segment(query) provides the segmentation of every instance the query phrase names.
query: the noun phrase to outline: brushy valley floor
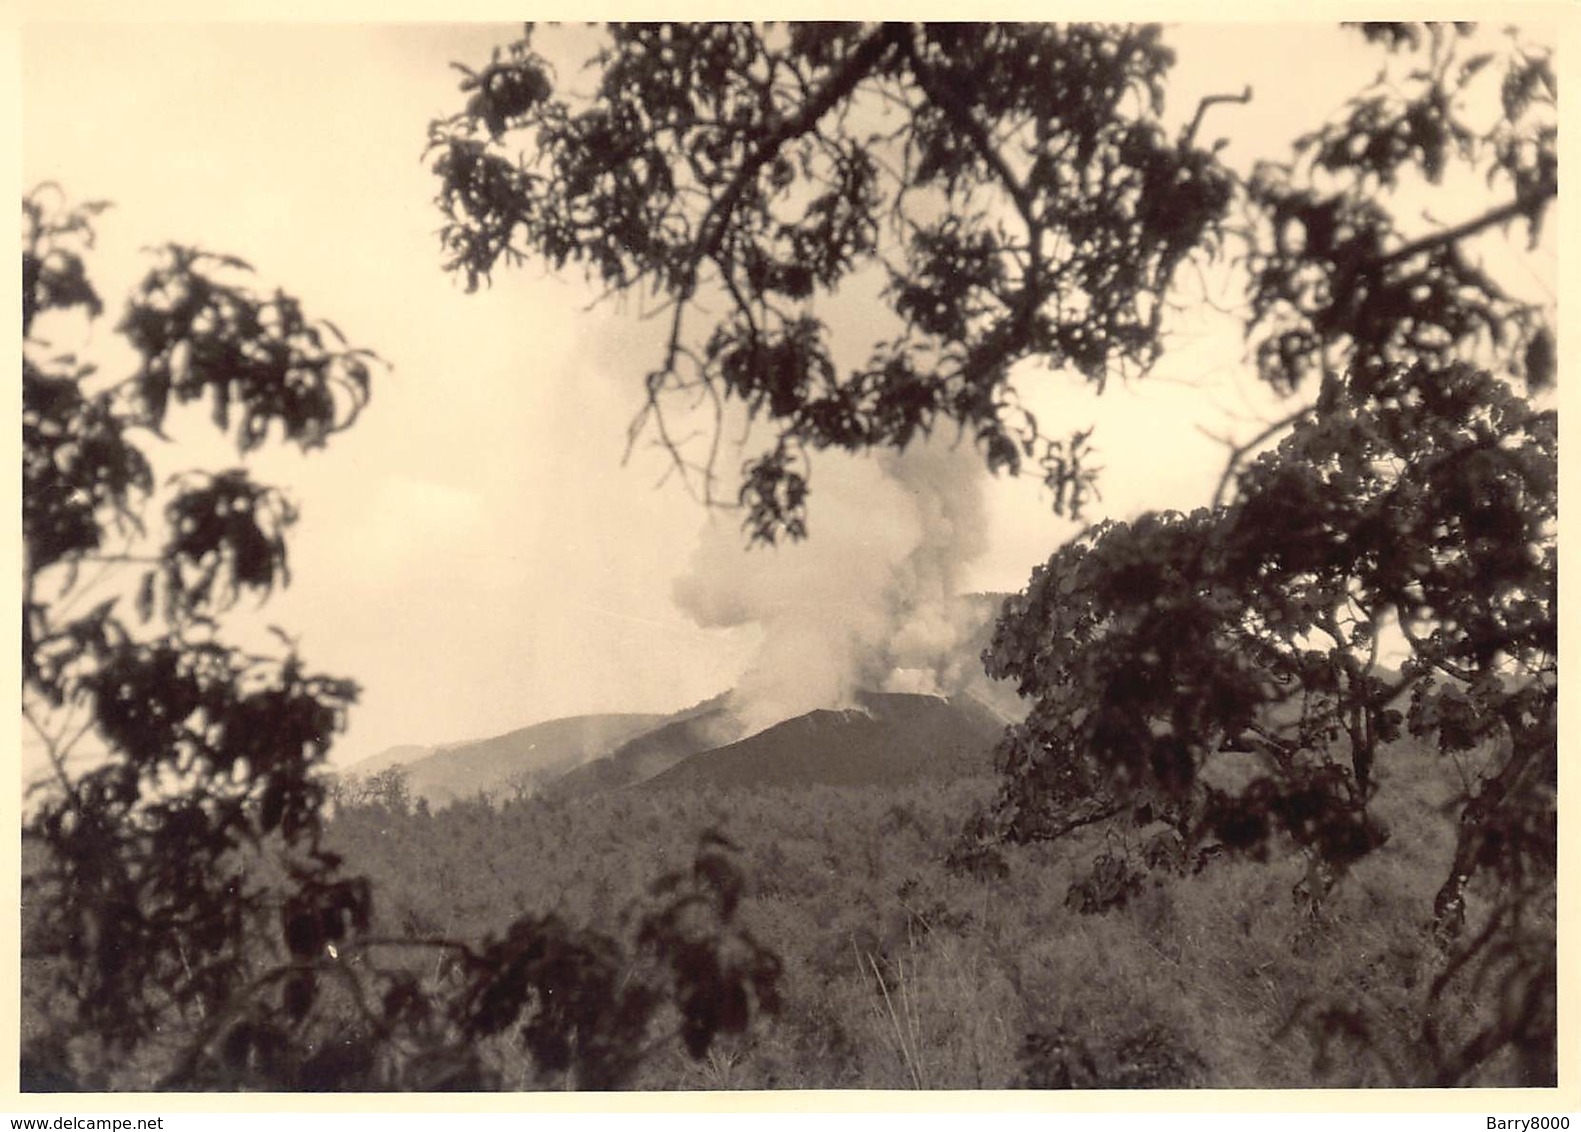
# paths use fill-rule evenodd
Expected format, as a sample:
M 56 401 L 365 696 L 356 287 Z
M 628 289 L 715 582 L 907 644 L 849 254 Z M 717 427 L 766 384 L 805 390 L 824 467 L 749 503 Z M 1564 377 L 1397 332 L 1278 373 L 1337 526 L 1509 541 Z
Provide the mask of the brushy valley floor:
M 800 788 L 618 792 L 553 805 L 537 800 L 463 802 L 432 813 L 368 805 L 343 809 L 330 826 L 331 844 L 374 881 L 379 921 L 390 931 L 473 940 L 527 911 L 555 911 L 573 923 L 620 934 L 655 878 L 688 862 L 700 830 L 716 829 L 739 846 L 750 887 L 744 921 L 784 961 L 784 1010 L 695 1062 L 678 1053 L 652 1059 L 638 1084 L 644 1089 L 998 1089 L 1022 1086 L 1275 1088 L 1408 1086 L 1419 1082 L 1409 1043 L 1426 989 L 1442 960 L 1426 933 L 1432 896 L 1452 853 L 1454 826 L 1446 807 L 1460 787 L 1457 769 L 1406 742 L 1383 759 L 1378 811 L 1393 831 L 1390 842 L 1346 877 L 1316 916 L 1291 897 L 1301 860 L 1216 861 L 1197 874 L 1159 878 L 1119 910 L 1088 916 L 1065 905 L 1070 881 L 1114 833 L 1005 851 L 1008 875 L 986 878 L 952 872 L 943 863 L 965 820 L 995 790 L 991 776 L 887 789 Z M 1363 1041 L 1324 1043 L 1311 1021 L 1334 1004 L 1361 1010 L 1369 1022 Z M 562 1087 L 535 1075 L 526 1058 L 504 1041 L 493 1054 L 520 1090 Z M 1509 1065 L 1495 1060 L 1483 1084 L 1508 1084 Z M 1466 1005 L 1464 1018 L 1440 1018 L 1442 1028 L 1470 1025 L 1477 1007 Z

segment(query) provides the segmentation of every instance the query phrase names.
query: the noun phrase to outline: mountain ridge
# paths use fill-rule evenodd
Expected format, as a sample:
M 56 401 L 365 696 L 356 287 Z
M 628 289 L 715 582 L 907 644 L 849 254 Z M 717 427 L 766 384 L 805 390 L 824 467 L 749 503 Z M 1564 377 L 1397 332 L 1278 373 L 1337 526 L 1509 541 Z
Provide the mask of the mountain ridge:
M 728 744 L 697 753 L 636 785 L 636 789 L 662 789 L 702 785 L 732 788 L 818 784 L 860 786 L 960 777 L 992 770 L 992 753 L 1005 724 L 993 708 L 970 695 L 951 697 L 895 692 L 860 692 L 855 706 L 841 709 L 820 709 L 792 718 Z
M 344 772 L 350 777 L 361 777 L 399 766 L 405 770 L 410 791 L 436 805 L 515 785 L 519 782 L 531 785 L 553 780 L 587 761 L 601 757 L 670 717 L 655 713 L 594 713 L 547 720 L 495 736 L 429 748 L 414 744 L 393 747 L 355 763 Z M 414 750 L 428 752 L 406 760 L 398 756 Z
M 974 593 L 955 597 L 950 616 L 959 629 L 952 648 L 935 659 L 939 668 L 896 669 L 888 690 L 858 691 L 852 707 L 807 712 L 749 734 L 735 709 L 739 693 L 732 689 L 673 713 L 596 713 L 553 719 L 488 738 L 426 747 L 412 744 L 389 748 L 349 766 L 345 773 L 362 777 L 396 766 L 405 767 L 411 792 L 435 805 L 504 788 L 523 788 L 558 801 L 660 781 L 669 785 L 692 780 L 703 782 L 875 781 L 887 777 L 928 777 L 944 768 L 981 769 L 1004 726 L 1024 717 L 1025 709 L 1010 682 L 989 680 L 977 659 L 989 643 L 1006 594 Z M 929 686 L 943 679 L 955 690 L 948 697 L 905 686 L 910 675 Z M 760 765 L 770 751 L 779 767 Z

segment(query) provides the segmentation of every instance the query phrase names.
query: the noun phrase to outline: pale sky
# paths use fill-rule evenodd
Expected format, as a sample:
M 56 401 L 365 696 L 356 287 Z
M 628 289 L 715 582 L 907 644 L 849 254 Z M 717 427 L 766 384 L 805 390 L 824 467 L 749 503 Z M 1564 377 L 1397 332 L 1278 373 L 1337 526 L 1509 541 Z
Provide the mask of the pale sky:
M 708 517 L 678 486 L 654 489 L 664 464 L 650 452 L 621 467 L 625 428 L 654 354 L 655 329 L 609 306 L 588 311 L 593 295 L 576 277 L 548 278 L 538 266 L 499 273 L 491 290 L 469 295 L 440 269 L 433 177 L 421 157 L 428 121 L 461 105 L 450 60 L 480 63 L 514 26 L 108 26 L 27 27 L 23 39 L 23 182 L 59 181 L 75 199 L 109 198 L 90 270 L 110 310 L 78 349 L 124 370 L 111 329 L 122 298 L 143 270 L 139 247 L 174 240 L 242 256 L 256 266 L 259 286 L 280 285 L 391 363 L 359 424 L 310 457 L 275 451 L 255 460 L 258 478 L 288 487 L 303 511 L 291 545 L 293 583 L 258 615 L 294 634 L 313 668 L 357 678 L 365 692 L 334 760 L 342 764 L 396 743 L 450 743 L 580 711 L 670 711 L 729 687 L 754 653 L 752 629 L 702 629 L 673 603 L 675 581 L 686 574 Z M 1250 434 L 1269 404 L 1246 386 L 1237 336 L 1206 320 L 1183 331 L 1154 384 L 1111 388 L 1101 403 L 1063 376 L 1025 388 L 1054 434 L 1097 421 L 1103 498 L 1094 517 L 1207 503 L 1224 452 L 1195 428 Z M 1299 123 L 1313 125 L 1376 71 L 1378 57 L 1327 26 L 1187 29 L 1173 35 L 1181 54 L 1170 107 L 1185 116 L 1203 93 L 1256 88 L 1253 105 L 1215 107 L 1201 135 L 1232 137 L 1231 158 L 1267 151 Z M 1052 516 L 1035 483 L 989 483 L 987 551 L 962 573 L 962 589 L 1014 589 L 1074 528 Z M 169 470 L 231 458 L 197 428 L 160 457 Z M 832 463 L 815 465 L 812 525 L 818 539 L 821 487 L 834 499 L 845 479 Z M 1552 244 L 1521 269 L 1553 287 Z

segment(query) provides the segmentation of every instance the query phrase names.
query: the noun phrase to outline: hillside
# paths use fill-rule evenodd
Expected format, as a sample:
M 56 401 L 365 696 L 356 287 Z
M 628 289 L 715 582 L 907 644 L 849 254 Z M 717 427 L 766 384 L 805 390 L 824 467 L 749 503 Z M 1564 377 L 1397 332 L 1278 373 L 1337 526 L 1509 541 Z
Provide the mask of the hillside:
M 957 778 L 991 770 L 993 749 L 1004 727 L 996 712 L 969 696 L 947 699 L 925 695 L 894 693 L 863 693 L 857 709 L 812 711 L 730 744 L 693 755 L 641 784 L 654 789 L 695 786 L 750 787 L 809 785 L 862 786 Z
M 600 714 L 553 720 L 487 739 L 435 747 L 396 746 L 352 765 L 346 773 L 363 778 L 394 766 L 404 766 L 412 792 L 435 805 L 525 783 L 547 796 L 563 799 L 628 788 L 661 776 L 694 757 L 745 743 L 743 726 L 729 708 L 730 692 L 671 714 Z M 915 750 L 932 751 L 930 726 L 942 726 L 942 740 L 974 755 L 964 760 L 975 770 L 987 765 L 975 755 L 992 747 L 1005 723 L 1021 719 L 1026 711 L 1009 682 L 988 680 L 977 658 L 988 644 L 1004 594 L 970 594 L 955 599 L 953 615 L 964 628 L 954 650 L 960 667 L 950 681 L 965 691 L 947 703 L 956 710 L 941 712 L 939 697 L 898 692 L 873 694 L 864 698 L 865 721 L 839 733 L 832 746 L 811 754 L 791 749 L 806 739 L 825 746 L 831 721 L 843 713 L 818 711 L 768 729 L 769 738 L 746 748 L 748 754 L 709 759 L 701 769 L 679 772 L 683 782 L 696 773 L 711 779 L 717 763 L 726 777 L 779 782 L 781 772 L 746 769 L 783 743 L 786 781 L 840 782 L 859 772 L 818 761 L 825 758 L 839 762 L 846 754 L 897 782 L 935 773 L 915 765 Z M 960 754 L 944 753 L 947 765 Z
M 484 792 L 509 788 L 519 782 L 542 783 L 614 750 L 631 738 L 666 720 L 666 716 L 651 714 L 596 714 L 550 720 L 490 738 L 443 747 L 409 761 L 392 756 L 406 749 L 398 747 L 355 764 L 348 773 L 364 776 L 393 765 L 405 765 L 412 793 L 438 805 Z
M 383 750 L 359 760 L 344 769 L 345 774 L 360 777 L 366 777 L 397 766 L 407 766 L 435 753 L 440 748 L 418 744 L 401 744 Z
M 544 788 L 545 795 L 557 798 L 579 797 L 634 785 L 665 771 L 689 757 L 740 737 L 740 724 L 726 707 L 727 697 L 723 695 L 669 717 L 661 725 L 636 735 L 605 756 L 593 759 L 569 770 Z

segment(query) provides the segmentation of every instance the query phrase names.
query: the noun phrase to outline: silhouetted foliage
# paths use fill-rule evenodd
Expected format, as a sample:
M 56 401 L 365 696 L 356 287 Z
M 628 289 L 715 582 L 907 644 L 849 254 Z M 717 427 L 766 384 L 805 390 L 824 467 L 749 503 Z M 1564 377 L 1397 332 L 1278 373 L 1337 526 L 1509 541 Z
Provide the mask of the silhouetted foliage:
M 647 378 L 648 406 L 632 425 L 633 441 L 651 424 L 682 470 L 711 494 L 719 435 L 696 457 L 665 426 L 665 405 L 737 402 L 772 425 L 774 442 L 745 467 L 740 494 L 755 539 L 805 534 L 809 449 L 901 447 L 948 421 L 972 434 L 993 469 L 1039 468 L 1061 507 L 1078 513 L 1091 488 L 1083 434 L 1049 440 L 1016 398 L 1010 370 L 1028 359 L 1078 372 L 1095 384 L 1142 370 L 1158 356 L 1162 299 L 1184 257 L 1218 242 L 1234 182 L 1190 129 L 1171 138 L 1159 123 L 1171 53 L 1151 26 L 815 23 L 763 27 L 734 24 L 610 25 L 590 100 L 560 92 L 529 31 L 464 80 L 467 108 L 430 129 L 448 267 L 474 285 L 533 254 L 557 268 L 576 262 L 611 292 L 654 295 L 671 309 L 665 356 Z M 886 330 L 863 363 L 841 373 L 816 301 L 866 269 L 882 272 Z
M 1532 1085 L 1551 1080 L 1554 1041 L 1552 908 L 1556 859 L 1557 705 L 1557 415 L 1516 390 L 1551 382 L 1542 312 L 1515 302 L 1470 262 L 1463 244 L 1479 229 L 1522 219 L 1534 234 L 1554 193 L 1552 125 L 1515 101 L 1488 134 L 1474 137 L 1453 114 L 1457 85 L 1492 60 L 1484 55 L 1454 66 L 1453 31 L 1439 27 L 1414 31 L 1433 45 L 1434 66 L 1412 73 L 1407 119 L 1437 105 L 1454 146 L 1419 123 L 1409 145 L 1359 146 L 1355 137 L 1396 138 L 1377 98 L 1360 96 L 1346 120 L 1297 142 L 1305 163 L 1252 179 L 1246 200 L 1272 242 L 1252 247 L 1248 332 L 1266 380 L 1295 386 L 1320 376 L 1318 399 L 1234 454 L 1213 507 L 1096 526 L 1037 569 L 1026 592 L 1008 601 L 987 658 L 990 674 L 1014 678 L 1034 708 L 1002 745 L 1008 781 L 999 816 L 1011 837 L 1044 838 L 1124 814 L 1173 826 L 1187 856 L 1215 846 L 1264 858 L 1276 838 L 1295 843 L 1310 860 L 1297 894 L 1317 906 L 1344 871 L 1390 836 L 1369 811 L 1377 761 L 1404 734 L 1432 740 L 1446 756 L 1480 750 L 1487 762 L 1462 799 L 1456 855 L 1427 912 L 1453 958 L 1422 1019 L 1420 1037 L 1438 1060 L 1439 1084 L 1455 1084 L 1503 1046 L 1516 1048 Z M 1443 175 L 1444 149 L 1514 190 L 1512 201 L 1468 222 L 1407 241 L 1395 228 L 1386 190 L 1411 162 L 1428 181 Z M 1520 1002 L 1461 1048 L 1440 1048 L 1433 1011 L 1438 998 L 1492 985 L 1504 1001 Z M 1236 790 L 1213 785 L 1210 770 L 1226 747 L 1255 753 L 1260 772 Z M 1469 883 L 1489 879 L 1479 933 L 1462 941 Z M 1127 886 L 1099 885 L 1097 873 L 1080 895 L 1095 907 L 1123 902 Z M 1536 73 L 1551 107 L 1552 78 L 1533 56 L 1513 52 L 1510 75 Z M 1380 662 L 1381 642 L 1391 635 L 1409 650 L 1396 671 Z M 1548 172 L 1509 168 L 1509 135 L 1525 130 L 1522 159 Z
M 342 887 L 342 902 L 288 903 L 284 915 L 294 963 L 276 969 L 243 1008 L 203 1032 L 162 1086 L 166 1088 L 272 1088 L 299 1091 L 471 1091 L 499 1089 L 517 1072 L 486 1053 L 486 1039 L 510 1034 L 542 1086 L 600 1090 L 627 1087 L 646 1060 L 678 1039 L 690 1056 L 703 1057 L 718 1035 L 742 1032 L 756 1012 L 777 1012 L 779 961 L 735 922 L 736 896 L 744 882 L 731 845 L 713 833 L 703 834 L 691 869 L 659 878 L 629 940 L 573 924 L 557 913 L 524 915 L 475 944 L 433 936 L 385 937 L 368 934 L 366 921 L 346 925 L 341 910 L 367 907 L 366 894 Z M 401 956 L 439 956 L 439 965 L 401 961 Z
M 146 446 L 162 438 L 172 404 L 204 401 L 244 456 L 275 435 L 308 450 L 351 424 L 367 399 L 373 354 L 346 346 L 333 326 L 309 321 L 287 294 L 259 297 L 236 282 L 248 269 L 240 260 L 173 246 L 162 250 L 116 326 L 139 358 L 132 376 L 110 381 L 42 337 L 74 311 L 95 319 L 103 309 L 84 266 L 100 204 L 72 208 L 48 185 L 23 198 L 23 714 L 49 763 L 22 830 L 30 853 L 24 895 L 32 1004 L 21 1079 L 27 1089 L 422 1089 L 499 1087 L 504 1077 L 471 1039 L 516 1026 L 531 1061 L 581 1087 L 619 1087 L 654 1046 L 677 1038 L 698 1057 L 719 1033 L 739 1033 L 756 1009 L 774 1010 L 777 961 L 732 922 L 743 881 L 723 840 L 704 840 L 691 873 L 669 879 L 630 944 L 581 930 L 553 916 L 525 916 L 482 946 L 419 936 L 373 937 L 373 889 L 323 846 L 324 758 L 358 693 L 352 682 L 309 672 L 294 649 L 269 657 L 224 642 L 219 618 L 244 595 L 262 599 L 287 581 L 285 535 L 298 513 L 281 491 L 255 483 L 245 468 L 183 472 L 157 486 Z M 410 794 L 399 770 L 375 777 L 369 797 L 399 819 L 409 817 Z M 414 951 L 450 956 L 450 978 L 440 981 L 401 959 Z
M 372 355 L 307 322 L 286 295 L 260 298 L 232 282 L 247 270 L 240 261 L 175 246 L 162 249 L 116 325 L 140 358 L 137 372 L 121 380 L 101 378 L 93 365 L 53 349 L 39 332 L 74 311 L 94 319 L 103 308 L 83 265 L 99 203 L 69 209 L 50 185 L 23 199 L 23 714 L 49 759 L 52 776 L 24 831 L 49 851 L 25 889 L 40 935 L 54 942 L 64 1033 L 98 1040 L 109 1059 L 127 1057 L 176 1019 L 213 1016 L 250 980 L 277 896 L 256 866 L 266 847 L 290 863 L 297 900 L 326 916 L 336 908 L 361 916 L 360 905 L 332 880 L 337 862 L 318 843 L 319 765 L 357 694 L 353 683 L 309 672 L 294 651 L 264 657 L 222 642 L 213 617 L 245 593 L 262 597 L 287 579 L 284 534 L 297 515 L 280 491 L 253 482 L 245 469 L 187 473 L 157 487 L 144 445 L 162 435 L 171 401 L 209 400 L 220 429 L 239 413 L 238 446 L 245 451 L 263 442 L 278 421 L 284 438 L 309 449 L 348 424 L 367 396 Z
M 991 674 L 1014 678 L 1033 710 L 1006 738 L 1001 833 L 1043 839 L 1118 820 L 1173 831 L 1142 864 L 1179 870 L 1230 851 L 1260 858 L 1293 843 L 1308 860 L 1299 894 L 1317 910 L 1330 886 L 1390 835 L 1369 812 L 1378 761 L 1402 734 L 1432 738 L 1446 755 L 1477 748 L 1488 762 L 1463 799 L 1456 859 L 1429 909 L 1451 958 L 1434 996 L 1481 992 L 1516 1004 L 1465 1044 L 1443 1046 L 1430 1008 L 1419 1031 L 1441 1084 L 1459 1083 L 1496 1053 L 1513 1047 L 1531 1083 L 1552 1079 L 1556 725 L 1556 414 L 1540 404 L 1555 378 L 1554 335 L 1546 312 L 1511 296 L 1478 260 L 1477 238 L 1519 227 L 1535 245 L 1557 188 L 1556 80 L 1549 54 L 1514 33 L 1483 51 L 1466 25 L 1364 24 L 1357 31 L 1381 53 L 1383 72 L 1338 115 L 1242 176 L 1197 139 L 1209 106 L 1245 95 L 1210 96 L 1173 138 L 1160 125 L 1172 56 L 1155 27 L 956 24 L 612 25 L 589 63 L 589 95 L 565 94 L 528 32 L 463 79 L 467 107 L 430 127 L 448 267 L 476 287 L 504 264 L 578 265 L 612 295 L 651 295 L 670 327 L 630 438 L 649 430 L 711 500 L 722 415 L 732 402 L 772 431 L 767 450 L 743 468 L 739 496 L 752 540 L 805 535 L 810 450 L 900 447 L 946 422 L 967 432 L 995 471 L 1039 466 L 1059 508 L 1078 515 L 1092 485 L 1081 433 L 1054 442 L 1020 405 L 1015 384 L 1039 369 L 1068 370 L 1095 384 L 1142 372 L 1161 355 L 1165 304 L 1182 300 L 1181 265 L 1218 262 L 1245 286 L 1241 322 L 1260 378 L 1306 401 L 1231 453 L 1216 497 L 1203 509 L 1099 525 L 1058 551 L 1006 607 L 987 660 Z M 841 370 L 817 306 L 866 271 L 883 282 L 866 361 Z M 1070 896 L 1095 911 L 1136 892 L 1135 865 L 1111 855 Z M 1473 178 L 1487 185 L 1487 207 L 1446 221 L 1419 215 L 1422 190 Z M 716 420 L 700 457 L 666 425 L 665 408 L 709 405 Z M 1252 753 L 1259 772 L 1233 789 L 1204 776 L 1227 745 Z M 1469 884 L 1490 878 L 1476 931 L 1464 932 Z M 1410 651 L 1398 672 L 1379 663 L 1389 634 Z

